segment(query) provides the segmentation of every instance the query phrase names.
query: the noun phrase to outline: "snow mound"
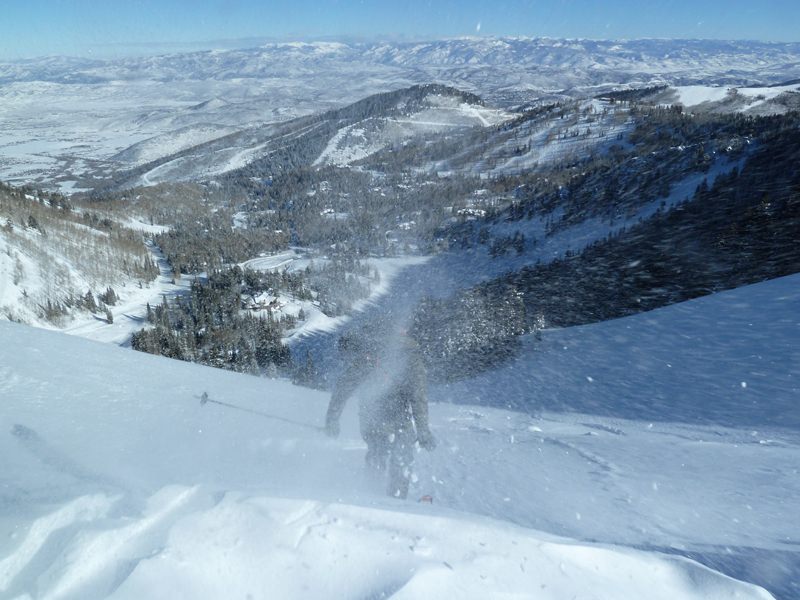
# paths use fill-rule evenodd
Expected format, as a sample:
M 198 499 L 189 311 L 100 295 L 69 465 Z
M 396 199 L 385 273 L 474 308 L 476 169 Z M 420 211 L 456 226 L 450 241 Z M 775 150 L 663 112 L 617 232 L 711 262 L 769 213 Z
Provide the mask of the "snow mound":
M 216 498 L 195 487 L 175 486 L 157 491 L 141 516 L 109 519 L 107 513 L 115 501 L 105 496 L 85 496 L 35 521 L 19 552 L 0 563 L 0 589 L 27 565 L 49 536 L 82 522 L 89 526 L 84 534 L 73 537 L 65 554 L 70 559 L 54 561 L 48 583 L 39 588 L 46 598 L 112 598 L 118 600 L 148 598 L 385 598 L 406 599 L 444 597 L 467 599 L 511 597 L 564 598 L 583 594 L 599 599 L 637 598 L 668 599 L 770 598 L 766 592 L 731 580 L 688 560 L 598 546 L 580 546 L 564 540 L 546 539 L 497 523 L 325 503 L 230 493 Z

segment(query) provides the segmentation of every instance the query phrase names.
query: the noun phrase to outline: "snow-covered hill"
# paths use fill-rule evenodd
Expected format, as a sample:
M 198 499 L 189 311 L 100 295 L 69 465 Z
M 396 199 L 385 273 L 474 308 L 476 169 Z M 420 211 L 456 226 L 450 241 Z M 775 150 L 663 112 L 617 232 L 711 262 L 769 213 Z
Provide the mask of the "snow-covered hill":
M 311 597 L 480 598 L 506 596 L 628 598 L 768 598 L 767 592 L 726 577 L 676 555 L 693 556 L 732 575 L 762 584 L 783 598 L 797 597 L 799 568 L 793 500 L 800 492 L 797 470 L 800 448 L 797 430 L 737 421 L 736 405 L 751 413 L 754 401 L 767 414 L 775 402 L 796 397 L 799 283 L 795 276 L 580 330 L 544 331 L 543 349 L 533 348 L 512 366 L 462 388 L 433 389 L 432 427 L 440 446 L 431 454 L 419 453 L 410 498 L 432 495 L 433 504 L 384 498 L 381 485 L 361 477 L 364 447 L 358 432 L 355 401 L 346 409 L 341 439 L 329 440 L 316 428 L 323 420 L 328 395 L 272 381 L 185 364 L 10 323 L 0 323 L 0 452 L 5 464 L 0 480 L 0 593 L 11 598 L 128 598 Z M 583 412 L 530 414 L 448 403 L 484 394 L 503 404 L 503 396 L 525 395 L 532 404 L 545 393 L 562 401 L 543 405 Z M 713 402 L 717 394 L 732 422 L 698 425 L 687 405 Z M 199 400 L 201 392 L 246 411 Z M 654 421 L 648 407 L 675 416 Z M 624 419 L 607 407 L 629 407 Z M 669 404 L 678 391 L 689 401 Z
M 166 155 L 174 154 L 188 148 L 234 133 L 236 129 L 230 127 L 214 125 L 199 125 L 197 126 L 190 126 L 168 133 L 162 134 L 135 144 L 127 148 L 113 157 L 116 161 L 137 165 L 153 161 Z
M 147 301 L 160 298 L 160 293 L 166 291 L 164 285 L 152 283 L 158 271 L 154 254 L 146 248 L 139 226 L 145 226 L 128 220 L 125 225 L 108 219 L 108 213 L 84 211 L 71 206 L 58 197 L 38 197 L 35 193 L 0 185 L 0 318 L 49 328 L 69 326 L 76 316 L 81 324 L 95 330 L 101 323 L 111 330 L 121 327 L 108 327 L 108 317 L 117 316 L 134 324 L 143 313 L 139 312 Z M 115 288 L 114 299 L 106 296 L 110 288 Z M 108 302 L 100 300 L 105 295 Z
M 406 141 L 423 135 L 440 134 L 470 127 L 491 127 L 512 117 L 503 111 L 469 103 L 452 96 L 437 95 L 430 98 L 429 105 L 420 110 L 392 118 L 368 118 L 341 128 L 329 141 L 327 145 L 314 164 L 319 165 L 329 164 L 344 166 L 367 157 L 383 149 L 401 145 Z
M 309 165 L 348 165 L 384 149 L 399 146 L 412 139 L 448 132 L 462 132 L 473 127 L 489 127 L 509 119 L 511 115 L 501 110 L 485 107 L 478 97 L 445 86 L 421 85 L 367 97 L 355 103 L 311 117 L 303 117 L 286 122 L 246 128 L 238 132 L 201 144 L 197 144 L 161 159 L 155 160 L 139 169 L 118 175 L 119 185 L 150 185 L 163 182 L 212 178 L 254 163 L 268 165 L 271 172 L 279 172 L 281 168 Z

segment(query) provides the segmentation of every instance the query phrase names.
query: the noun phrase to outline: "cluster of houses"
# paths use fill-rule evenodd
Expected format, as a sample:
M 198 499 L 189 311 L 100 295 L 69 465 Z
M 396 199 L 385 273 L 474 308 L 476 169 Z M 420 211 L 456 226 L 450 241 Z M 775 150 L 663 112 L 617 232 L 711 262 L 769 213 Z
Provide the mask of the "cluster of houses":
M 254 312 L 259 312 L 263 310 L 272 311 L 280 310 L 285 305 L 271 290 L 253 295 L 246 295 L 242 296 L 242 308 Z

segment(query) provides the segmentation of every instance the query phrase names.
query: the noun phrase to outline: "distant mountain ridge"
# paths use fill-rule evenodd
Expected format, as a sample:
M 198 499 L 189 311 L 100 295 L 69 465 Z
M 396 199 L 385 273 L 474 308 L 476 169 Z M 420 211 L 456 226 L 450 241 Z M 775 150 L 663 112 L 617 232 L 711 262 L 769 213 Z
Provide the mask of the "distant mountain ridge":
M 773 83 L 800 76 L 800 43 L 782 43 L 743 41 L 646 39 L 632 40 L 606 40 L 527 38 L 479 38 L 475 37 L 418 42 L 316 42 L 272 43 L 254 48 L 231 50 L 216 50 L 108 60 L 51 57 L 0 63 L 0 84 L 15 82 L 95 83 L 119 80 L 153 79 L 163 81 L 298 76 L 323 66 L 336 67 L 356 66 L 388 69 L 421 70 L 416 81 L 429 80 L 436 73 L 450 81 L 471 81 L 485 94 L 488 90 L 482 80 L 502 88 L 499 73 L 486 72 L 485 67 L 512 69 L 518 76 L 508 84 L 535 85 L 544 88 L 568 88 L 575 85 L 662 79 L 669 83 L 682 84 L 699 81 L 742 85 L 748 83 Z
M 253 165 L 253 176 L 262 177 L 271 169 L 306 167 L 315 164 L 347 164 L 403 141 L 444 129 L 466 130 L 474 126 L 500 122 L 508 117 L 501 111 L 485 107 L 484 101 L 477 95 L 440 84 L 424 84 L 369 96 L 346 106 L 284 122 L 251 127 L 212 139 L 214 130 L 223 132 L 223 128 L 208 128 L 207 141 L 177 147 L 174 132 L 168 142 L 178 149 L 174 153 L 158 156 L 152 151 L 154 159 L 118 176 L 114 185 L 124 187 L 155 184 L 160 182 L 208 179 Z M 155 138 L 133 146 L 118 154 L 115 158 L 141 157 L 153 147 L 166 147 L 161 139 Z M 199 136 L 197 127 L 186 131 L 184 137 Z M 351 153 L 345 157 L 340 155 L 342 150 Z

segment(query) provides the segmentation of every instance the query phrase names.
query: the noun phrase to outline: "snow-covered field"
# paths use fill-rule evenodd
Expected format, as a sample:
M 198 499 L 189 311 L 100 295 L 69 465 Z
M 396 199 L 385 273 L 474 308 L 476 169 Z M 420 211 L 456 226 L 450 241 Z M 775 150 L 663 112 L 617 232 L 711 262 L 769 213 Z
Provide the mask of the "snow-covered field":
M 781 114 L 789 110 L 788 105 L 797 104 L 800 93 L 800 84 L 793 83 L 785 85 L 759 86 L 703 85 L 681 85 L 669 88 L 653 95 L 652 99 L 664 106 L 679 104 L 694 111 L 739 112 L 762 115 Z
M 790 85 L 762 87 L 703 86 L 705 85 L 679 86 L 671 89 L 671 93 L 677 96 L 676 102 L 688 107 L 695 107 L 699 105 L 718 103 L 726 101 L 736 105 L 734 109 L 742 112 L 755 109 L 767 102 L 775 99 L 782 94 L 800 92 L 800 84 L 795 83 Z
M 745 415 L 776 414 L 797 398 L 800 278 L 792 276 L 629 318 L 574 330 L 544 332 L 543 344 L 503 370 L 460 388 L 435 388 L 430 422 L 440 445 L 433 453 L 419 453 L 409 502 L 384 498 L 381 486 L 362 476 L 363 453 L 354 401 L 346 408 L 341 439 L 331 440 L 320 433 L 328 395 L 291 385 L 172 361 L 10 323 L 0 323 L 0 452 L 5 465 L 0 477 L 0 595 L 11 598 L 316 598 L 525 597 L 548 598 L 769 598 L 764 590 L 736 581 L 676 555 L 690 555 L 769 588 L 783 598 L 798 597 L 800 527 L 793 502 L 800 494 L 800 439 L 796 425 L 753 424 Z M 537 415 L 448 403 L 469 401 L 469 394 L 515 395 L 549 409 Z M 202 392 L 256 413 L 198 401 Z M 709 405 L 717 401 L 733 423 L 718 423 Z M 708 406 L 706 425 L 697 425 L 692 405 Z M 629 407 L 631 413 L 614 417 L 613 406 Z M 431 494 L 433 504 L 414 501 Z

